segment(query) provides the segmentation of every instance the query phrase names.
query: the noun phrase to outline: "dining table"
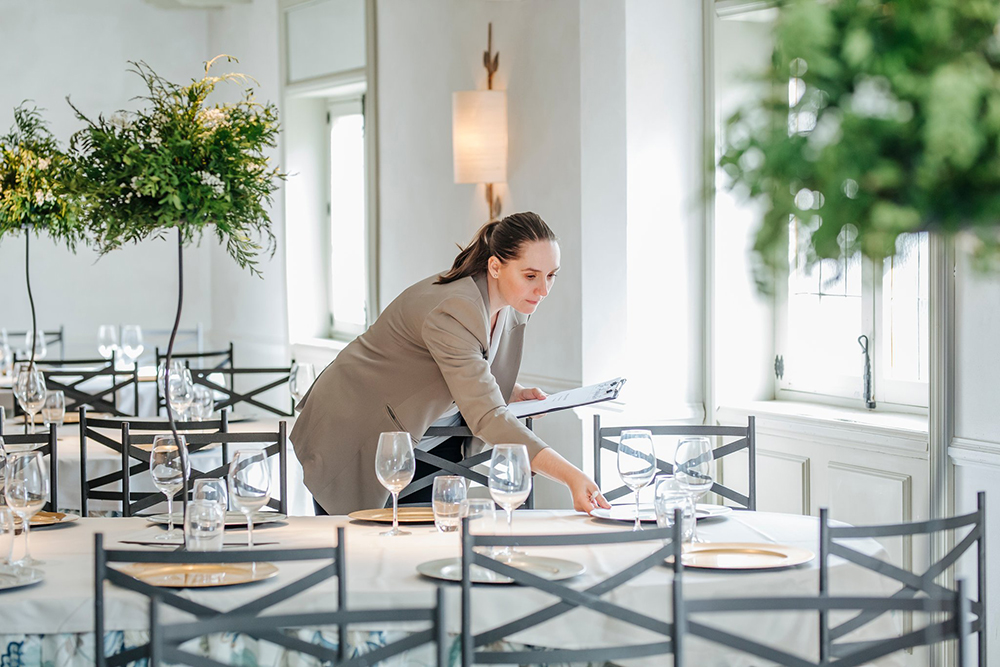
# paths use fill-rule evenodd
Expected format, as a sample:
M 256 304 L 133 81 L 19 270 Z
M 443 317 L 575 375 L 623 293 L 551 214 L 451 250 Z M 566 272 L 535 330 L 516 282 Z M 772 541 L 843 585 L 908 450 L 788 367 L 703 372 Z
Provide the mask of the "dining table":
M 93 653 L 93 535 L 102 532 L 106 549 L 164 549 L 134 542 L 153 542 L 163 529 L 139 517 L 125 518 L 84 518 L 31 532 L 31 553 L 44 563 L 38 566 L 41 582 L 0 592 L 0 655 L 30 652 L 46 665 L 74 667 L 90 663 Z M 460 557 L 460 534 L 439 532 L 432 524 L 406 524 L 407 536 L 383 536 L 386 525 L 342 516 L 295 516 L 256 527 L 253 536 L 262 549 L 335 546 L 338 526 L 345 528 L 347 606 L 353 609 L 431 607 L 437 586 L 445 586 L 444 616 L 450 642 L 456 641 L 460 628 L 460 589 L 456 583 L 419 574 L 421 564 Z M 817 594 L 819 566 L 815 557 L 800 565 L 769 570 L 685 569 L 684 598 Z M 706 541 L 783 545 L 818 553 L 819 520 L 811 516 L 733 510 L 699 522 L 698 534 Z M 657 635 L 588 609 L 575 609 L 507 638 L 506 647 L 584 648 L 655 640 Z M 816 613 L 727 613 L 709 621 L 814 659 L 819 636 Z M 654 541 L 621 547 L 613 545 L 523 548 L 530 555 L 561 559 L 581 566 L 567 584 L 583 590 L 605 579 L 663 545 Z M 554 597 L 529 587 L 493 584 L 473 586 L 473 631 L 480 632 L 553 603 Z M 673 573 L 668 565 L 657 566 L 607 593 L 607 601 L 669 621 Z M 146 598 L 107 583 L 105 598 L 106 647 L 141 644 L 148 627 Z M 569 510 L 519 510 L 513 513 L 513 534 L 597 533 L 632 529 L 630 523 L 600 519 Z M 307 562 L 281 563 L 274 578 L 243 585 L 181 589 L 184 596 L 223 611 L 259 597 L 319 567 Z M 877 574 L 834 557 L 830 561 L 831 594 L 890 595 L 895 590 Z M 250 651 L 257 665 L 283 664 L 279 648 L 249 638 L 229 635 L 201 640 L 197 650 L 220 658 Z M 756 658 L 689 636 L 685 647 L 686 665 L 740 667 L 760 664 Z M 337 598 L 335 580 L 329 580 L 274 607 L 272 613 L 334 610 Z M 412 632 L 417 627 L 369 627 L 351 627 L 352 651 L 390 641 L 394 633 Z M 886 613 L 850 638 L 865 639 L 899 635 L 901 620 Z M 851 547 L 872 556 L 885 558 L 885 549 L 873 539 L 852 540 Z M 400 664 L 433 664 L 433 650 L 413 650 Z M 226 530 L 226 545 L 243 544 L 245 529 Z M 312 635 L 321 641 L 337 641 L 335 629 Z M 875 665 L 902 665 L 900 656 L 888 656 Z M 163 622 L 183 618 L 183 613 L 168 609 Z M 621 664 L 666 664 L 662 658 Z M 449 653 L 455 665 L 459 652 L 454 644 Z M 497 519 L 497 531 L 506 531 L 505 520 Z

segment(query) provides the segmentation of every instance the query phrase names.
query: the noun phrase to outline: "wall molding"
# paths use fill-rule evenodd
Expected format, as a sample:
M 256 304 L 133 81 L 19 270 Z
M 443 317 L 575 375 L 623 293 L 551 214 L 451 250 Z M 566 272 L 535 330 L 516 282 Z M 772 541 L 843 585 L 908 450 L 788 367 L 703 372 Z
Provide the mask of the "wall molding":
M 1000 442 L 987 441 L 968 438 L 954 437 L 947 450 L 949 458 L 954 465 L 961 466 L 987 466 L 1000 469 Z
M 762 457 L 766 457 L 800 464 L 802 491 L 801 506 L 804 514 L 807 515 L 811 514 L 811 457 L 793 454 L 775 450 L 757 448 L 757 454 Z

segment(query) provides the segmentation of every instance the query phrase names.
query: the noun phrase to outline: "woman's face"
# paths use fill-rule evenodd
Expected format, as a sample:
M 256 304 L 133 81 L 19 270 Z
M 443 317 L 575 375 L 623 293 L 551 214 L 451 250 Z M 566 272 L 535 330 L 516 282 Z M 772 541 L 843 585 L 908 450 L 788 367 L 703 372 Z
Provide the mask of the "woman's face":
M 529 242 L 524 245 L 518 258 L 504 262 L 494 256 L 489 259 L 488 267 L 490 276 L 495 279 L 498 294 L 504 305 L 509 305 L 519 312 L 526 314 L 533 314 L 539 304 L 548 294 L 554 283 L 560 264 L 560 249 L 557 242 L 546 240 Z

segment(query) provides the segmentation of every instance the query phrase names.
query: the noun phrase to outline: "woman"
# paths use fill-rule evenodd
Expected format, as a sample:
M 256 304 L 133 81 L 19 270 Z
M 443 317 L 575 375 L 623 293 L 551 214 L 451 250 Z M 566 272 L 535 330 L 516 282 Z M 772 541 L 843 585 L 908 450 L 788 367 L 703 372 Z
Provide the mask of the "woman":
M 610 507 L 592 480 L 548 446 L 507 411 L 507 402 L 545 397 L 538 388 L 523 388 L 515 382 L 520 363 L 525 322 L 552 288 L 561 256 L 555 235 L 536 213 L 519 213 L 486 224 L 455 260 L 450 272 L 418 282 L 399 295 L 368 330 L 347 346 L 318 378 L 300 406 L 302 410 L 289 437 L 303 466 L 305 483 L 317 502 L 317 509 L 336 515 L 384 505 L 388 493 L 375 477 L 374 464 L 379 432 L 405 431 L 416 437 L 432 425 L 455 425 L 464 420 L 475 436 L 488 443 L 524 444 L 528 449 L 532 470 L 568 485 L 576 510 L 589 512 L 597 507 Z M 415 446 L 453 460 L 461 459 L 461 449 L 450 442 L 422 438 Z

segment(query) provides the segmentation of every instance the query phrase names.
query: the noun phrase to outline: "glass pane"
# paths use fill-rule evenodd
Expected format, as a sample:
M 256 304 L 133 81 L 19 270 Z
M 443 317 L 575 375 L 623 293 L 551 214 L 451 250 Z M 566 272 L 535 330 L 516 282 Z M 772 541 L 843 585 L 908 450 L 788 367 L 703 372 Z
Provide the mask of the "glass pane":
M 897 244 L 897 255 L 885 260 L 883 266 L 883 324 L 882 347 L 885 363 L 885 375 L 887 379 L 920 382 L 928 381 L 929 347 L 928 324 L 929 241 L 927 233 L 900 235 Z
M 362 113 L 332 117 L 330 133 L 330 233 L 331 277 L 330 303 L 335 330 L 365 328 L 366 275 L 365 212 L 365 176 L 363 118 Z

